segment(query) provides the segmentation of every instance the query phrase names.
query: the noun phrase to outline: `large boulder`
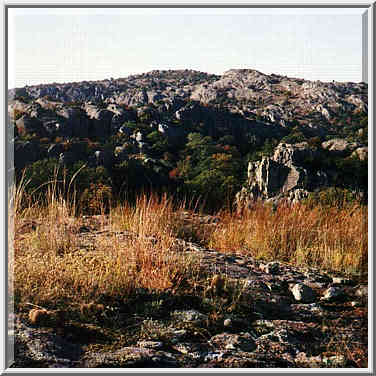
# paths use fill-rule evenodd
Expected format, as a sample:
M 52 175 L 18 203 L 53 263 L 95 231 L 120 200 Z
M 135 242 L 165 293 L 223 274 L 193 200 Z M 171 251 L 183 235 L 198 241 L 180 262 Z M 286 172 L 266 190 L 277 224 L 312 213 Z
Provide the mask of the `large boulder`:
M 248 164 L 248 179 L 249 191 L 253 199 L 257 199 L 259 197 L 269 198 L 279 193 L 287 191 L 299 185 L 303 180 L 306 175 L 305 171 L 299 171 L 295 166 L 289 167 L 283 164 L 276 162 L 273 159 L 265 157 L 260 161 Z
M 275 162 L 288 166 L 299 165 L 304 164 L 305 161 L 309 159 L 314 159 L 318 157 L 318 153 L 316 148 L 310 147 L 307 142 L 302 142 L 300 143 L 292 144 L 280 143 L 275 149 L 272 158 Z
M 248 166 L 248 178 L 246 186 L 237 194 L 237 204 L 242 207 L 246 202 L 258 200 L 258 199 L 274 201 L 284 198 L 292 204 L 308 196 L 308 189 L 313 186 L 324 185 L 327 183 L 327 177 L 325 173 L 321 171 L 313 173 L 308 171 L 304 166 L 307 160 L 308 162 L 320 157 L 315 147 L 310 147 L 305 141 L 304 143 L 292 144 L 281 143 L 275 149 L 273 156 L 269 157 L 263 157 L 261 161 L 250 162 Z

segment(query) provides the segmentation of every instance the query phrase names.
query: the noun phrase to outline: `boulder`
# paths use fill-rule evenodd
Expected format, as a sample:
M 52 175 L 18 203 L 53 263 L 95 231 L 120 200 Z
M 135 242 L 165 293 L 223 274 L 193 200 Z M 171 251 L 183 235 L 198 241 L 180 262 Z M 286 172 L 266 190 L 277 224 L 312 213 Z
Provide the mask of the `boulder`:
M 304 168 L 297 165 L 302 161 L 304 157 L 311 156 L 314 152 L 309 149 L 307 144 L 302 144 L 292 145 L 282 143 L 276 148 L 273 157 L 265 157 L 260 161 L 254 162 L 250 162 L 248 166 L 248 183 L 247 189 L 249 198 L 253 200 L 260 198 L 266 199 L 298 189 L 307 188 L 308 173 Z
M 336 155 L 343 156 L 347 155 L 351 153 L 361 145 L 355 142 L 350 142 L 344 139 L 340 138 L 335 138 L 330 140 L 329 140 L 322 143 L 322 148 L 332 152 L 336 154 Z
M 218 350 L 239 350 L 247 352 L 251 352 L 257 348 L 256 344 L 250 333 L 242 333 L 238 334 L 226 333 L 223 333 L 212 336 L 208 343 Z
M 303 142 L 299 143 L 293 144 L 280 143 L 275 149 L 272 158 L 274 161 L 287 166 L 290 167 L 294 165 L 300 165 L 304 163 L 308 159 L 312 160 L 318 157 L 318 152 L 316 148 L 310 147 L 307 142 Z
M 30 327 L 17 320 L 14 326 L 15 364 L 13 367 L 27 367 L 31 364 L 38 364 L 34 366 L 49 368 L 68 368 L 77 367 L 78 360 L 82 355 L 84 351 L 80 345 L 68 342 L 65 338 L 52 332 L 43 331 L 37 328 Z
M 139 346 L 141 347 L 125 347 L 115 351 L 88 354 L 85 359 L 84 366 L 86 368 L 162 368 L 177 367 L 177 361 L 171 354 L 153 349 Z
M 344 291 L 342 288 L 338 287 L 334 287 L 332 286 L 325 290 L 321 299 L 321 300 L 326 301 L 331 301 L 340 299 L 344 297 Z
M 301 283 L 296 283 L 291 289 L 291 291 L 295 299 L 295 300 L 299 301 L 303 303 L 312 303 L 315 299 L 316 295 L 314 291 L 310 287 L 306 285 Z
M 236 199 L 237 205 L 241 207 L 249 202 L 260 199 L 275 203 L 284 200 L 290 203 L 296 203 L 307 197 L 310 189 L 319 186 L 326 186 L 328 179 L 326 173 L 322 171 L 311 172 L 304 167 L 307 161 L 312 161 L 318 159 L 320 155 L 316 148 L 310 146 L 305 142 L 301 143 L 293 144 L 280 143 L 275 149 L 272 157 L 263 157 L 261 161 L 251 162 L 248 165 L 248 178 L 246 186 L 237 194 Z
M 368 160 L 368 147 L 359 147 L 352 152 L 351 157 L 356 158 L 357 158 L 362 161 Z

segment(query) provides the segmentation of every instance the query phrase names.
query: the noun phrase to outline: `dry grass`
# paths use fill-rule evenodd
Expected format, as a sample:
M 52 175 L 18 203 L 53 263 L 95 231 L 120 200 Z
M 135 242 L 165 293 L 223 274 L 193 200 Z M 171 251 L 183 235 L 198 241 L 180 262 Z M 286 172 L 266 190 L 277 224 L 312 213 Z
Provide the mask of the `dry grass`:
M 175 289 L 195 278 L 194 258 L 171 251 L 174 241 L 174 232 L 178 231 L 180 221 L 169 200 L 144 197 L 138 201 L 135 207 L 128 205 L 120 206 L 109 215 L 107 230 L 97 234 L 93 248 L 87 249 L 84 244 L 85 236 L 79 232 L 83 219 L 72 215 L 74 208 L 69 206 L 61 197 L 51 194 L 48 199 L 49 204 L 33 211 L 35 226 L 27 226 L 30 222 L 30 211 L 15 211 L 16 234 L 15 239 L 14 276 L 14 294 L 20 302 L 29 302 L 47 307 L 54 306 L 112 299 L 126 299 L 136 288 L 144 288 L 154 290 Z M 136 235 L 120 239 L 115 232 L 110 230 L 116 229 L 129 230 Z
M 158 238 L 176 236 L 179 234 L 184 225 L 182 216 L 183 206 L 174 207 L 172 200 L 165 196 L 161 197 L 153 196 L 149 196 L 143 195 L 139 196 L 134 206 L 127 202 L 112 209 L 110 216 L 113 228 L 120 230 L 128 230 L 134 232 L 140 238 L 147 236 L 154 236 Z
M 13 190 L 11 218 L 14 223 L 15 234 L 14 245 L 14 295 L 19 302 L 29 302 L 47 307 L 113 299 L 125 299 L 139 287 L 153 290 L 178 289 L 183 286 L 192 286 L 196 284 L 200 271 L 198 259 L 176 251 L 175 242 L 176 236 L 198 241 L 222 252 L 241 253 L 268 260 L 281 260 L 301 266 L 310 266 L 344 272 L 359 273 L 367 269 L 367 209 L 356 205 L 343 209 L 318 207 L 311 209 L 303 205 L 279 207 L 275 212 L 265 206 L 257 205 L 246 211 L 241 216 L 227 212 L 219 213 L 220 223 L 210 226 L 200 223 L 188 224 L 184 217 L 185 205 L 176 206 L 169 197 L 141 196 L 134 206 L 126 203 L 113 208 L 102 224 L 102 231 L 97 233 L 92 247 L 88 249 L 85 243 L 85 236 L 80 230 L 84 219 L 77 214 L 73 199 L 63 198 L 53 184 L 48 191 L 43 204 L 34 203 L 26 197 L 24 187 L 27 182 Z M 132 236 L 118 237 L 119 232 L 129 232 Z
M 324 207 L 318 206 L 312 209 L 305 205 L 281 206 L 274 211 L 267 207 L 257 203 L 254 207 L 243 212 L 241 217 L 227 212 L 221 214 L 221 219 L 220 223 L 210 237 L 209 246 L 224 252 L 241 253 L 268 260 L 278 260 L 292 263 L 299 266 L 308 266 L 337 271 L 353 273 L 365 272 L 367 268 L 368 235 L 367 230 L 367 208 L 354 204 L 345 208 Z

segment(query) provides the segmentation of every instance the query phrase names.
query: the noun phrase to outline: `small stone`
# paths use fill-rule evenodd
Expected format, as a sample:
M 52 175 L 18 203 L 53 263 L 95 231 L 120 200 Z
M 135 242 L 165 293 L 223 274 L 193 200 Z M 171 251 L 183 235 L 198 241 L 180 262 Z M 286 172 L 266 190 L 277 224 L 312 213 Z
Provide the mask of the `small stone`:
M 343 296 L 344 293 L 342 289 L 337 287 L 330 287 L 325 291 L 323 297 L 322 296 L 321 300 L 334 300 Z
M 214 360 L 222 360 L 224 353 L 222 352 L 210 352 L 205 356 L 204 361 L 206 362 Z
M 266 273 L 274 275 L 279 274 L 280 270 L 280 266 L 278 262 L 269 262 L 269 263 L 265 265 L 263 269 Z
M 308 286 L 301 283 L 297 283 L 299 284 L 295 284 L 291 290 L 292 293 L 295 299 L 296 300 L 305 303 L 310 303 L 314 301 L 316 297 L 316 295 L 314 291 Z
M 332 283 L 334 284 L 347 285 L 351 284 L 351 280 L 346 278 L 338 277 L 333 277 L 332 279 Z
M 255 342 L 250 333 L 243 333 L 237 334 L 223 333 L 213 336 L 209 341 L 209 343 L 217 348 L 217 349 L 238 350 L 249 352 L 253 351 L 256 347 Z
M 367 298 L 368 296 L 368 286 L 366 285 L 359 285 L 355 293 L 356 296 L 362 298 Z
M 180 338 L 187 334 L 187 331 L 184 329 L 180 329 L 178 330 L 174 330 L 173 333 L 176 337 Z
M 260 290 L 267 291 L 269 288 L 267 284 L 259 280 L 253 279 L 248 279 L 244 281 L 244 288 L 249 289 L 255 289 Z
M 152 349 L 159 349 L 163 347 L 163 343 L 159 341 L 140 341 L 136 344 L 140 347 Z
M 305 282 L 304 280 L 305 284 L 306 285 L 312 288 L 313 289 L 322 289 L 326 287 L 327 285 L 327 283 L 306 280 Z
M 223 325 L 226 327 L 228 327 L 232 325 L 232 320 L 230 319 L 225 319 Z
M 204 321 L 208 319 L 208 316 L 201 313 L 195 310 L 189 310 L 185 311 L 173 311 L 172 316 L 176 319 L 180 321 L 187 322 L 200 322 Z
M 324 356 L 322 360 L 325 365 L 332 367 L 344 367 L 346 363 L 346 359 L 345 358 L 343 355 L 339 355 L 337 356 L 325 357 Z
M 237 258 L 236 260 L 235 258 L 235 263 L 241 266 L 245 265 L 247 262 L 243 259 Z
M 183 343 L 179 343 L 178 345 L 177 343 L 175 347 L 174 345 L 174 349 L 178 351 L 183 354 L 189 354 L 191 350 L 191 346 L 188 345 L 190 344 Z

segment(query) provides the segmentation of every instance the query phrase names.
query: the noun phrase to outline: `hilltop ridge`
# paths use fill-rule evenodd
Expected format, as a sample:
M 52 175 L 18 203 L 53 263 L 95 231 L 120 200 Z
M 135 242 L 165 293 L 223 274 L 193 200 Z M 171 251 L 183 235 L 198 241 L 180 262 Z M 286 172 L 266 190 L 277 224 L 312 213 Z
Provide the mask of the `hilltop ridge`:
M 145 172 L 146 181 L 170 186 L 172 176 L 173 185 L 184 186 L 197 194 L 214 194 L 214 181 L 207 187 L 208 177 L 203 177 L 202 172 L 207 169 L 218 170 L 223 199 L 227 190 L 233 196 L 244 185 L 254 186 L 246 172 L 248 163 L 270 156 L 279 143 L 290 144 L 309 142 L 305 148 L 319 147 L 319 153 L 309 154 L 317 156 L 308 166 L 305 160 L 301 160 L 303 171 L 299 176 L 295 175 L 297 185 L 292 185 L 288 173 L 284 173 L 289 181 L 270 182 L 278 185 L 271 198 L 289 190 L 304 189 L 304 196 L 315 190 L 334 186 L 364 192 L 366 173 L 354 158 L 364 163 L 367 155 L 368 101 L 368 85 L 364 83 L 347 83 L 312 81 L 273 74 L 268 75 L 253 69 L 230 69 L 221 76 L 192 70 L 156 70 L 123 78 L 60 84 L 35 85 L 9 91 L 10 134 L 15 133 L 15 165 L 17 170 L 39 160 L 57 158 L 66 167 L 79 161 L 88 162 L 92 166 L 105 165 L 112 177 L 115 166 L 137 158 L 148 163 L 152 171 Z M 193 156 L 203 141 L 207 152 L 195 159 L 195 164 L 202 164 L 202 159 L 209 158 L 201 167 L 192 167 L 186 158 Z M 214 165 L 208 160 L 221 154 L 226 155 L 228 167 Z M 357 177 L 360 184 L 355 183 L 350 175 L 352 169 L 363 172 Z M 277 170 L 281 172 L 286 167 L 283 163 Z M 43 144 L 37 143 L 42 138 Z

